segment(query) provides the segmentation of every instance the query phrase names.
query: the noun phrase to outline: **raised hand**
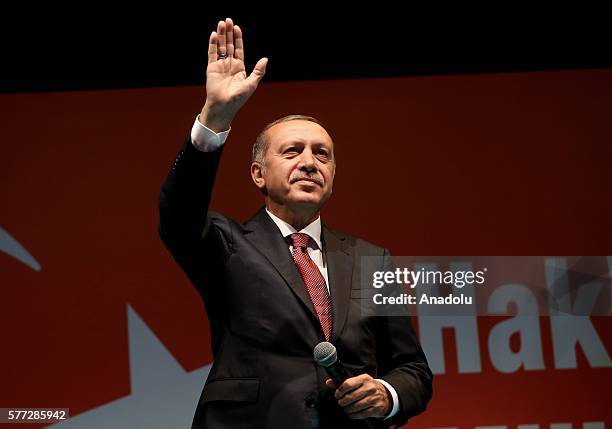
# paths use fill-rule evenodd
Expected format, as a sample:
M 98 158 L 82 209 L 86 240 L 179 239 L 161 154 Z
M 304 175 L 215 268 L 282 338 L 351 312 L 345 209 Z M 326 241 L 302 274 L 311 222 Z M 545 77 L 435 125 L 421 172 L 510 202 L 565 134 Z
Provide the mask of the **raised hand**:
M 206 101 L 200 116 L 200 121 L 215 132 L 227 130 L 232 120 L 238 111 L 246 102 L 255 91 L 265 72 L 268 58 L 263 58 L 259 60 L 251 74 L 247 76 L 244 61 L 244 47 L 241 29 L 229 18 L 224 21 L 219 21 L 216 31 L 211 32 L 208 47 L 208 63 L 206 73 Z

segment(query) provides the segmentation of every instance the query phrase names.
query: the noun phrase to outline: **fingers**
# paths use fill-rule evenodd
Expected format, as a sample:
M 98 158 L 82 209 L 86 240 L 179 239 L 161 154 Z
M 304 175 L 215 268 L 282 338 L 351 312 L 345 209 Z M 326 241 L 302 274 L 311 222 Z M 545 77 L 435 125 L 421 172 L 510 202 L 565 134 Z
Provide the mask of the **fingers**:
M 371 397 L 367 397 L 355 402 L 349 406 L 343 408 L 346 413 L 347 413 L 350 418 L 363 418 L 370 417 L 372 413 L 376 410 L 375 406 L 375 402 Z
M 267 58 L 262 58 L 256 64 L 254 69 L 247 79 L 251 84 L 256 85 L 259 83 L 265 74 L 267 64 L 268 60 Z
M 222 56 L 223 57 L 227 55 L 226 36 L 226 22 L 224 21 L 219 21 L 217 26 L 218 42 L 218 55 Z
M 209 37 L 208 52 L 208 62 L 209 64 L 213 62 L 217 61 L 217 48 L 218 38 L 217 34 L 214 30 Z
M 386 416 L 388 413 L 388 405 L 383 401 L 370 397 L 368 397 L 356 402 L 349 406 L 344 408 L 344 410 L 350 419 L 364 419 L 372 417 L 380 418 Z
M 384 417 L 392 405 L 385 387 L 366 373 L 362 375 L 348 379 L 336 390 L 335 394 L 338 404 L 347 414 L 352 419 L 362 419 L 370 417 Z
M 234 28 L 233 22 L 231 18 L 226 18 L 226 42 L 227 56 L 231 59 L 234 55 L 234 35 L 233 26 Z
M 242 31 L 238 25 L 234 25 L 233 29 L 234 45 L 234 56 L 235 58 L 244 62 L 244 49 Z
M 219 21 L 217 24 L 217 32 L 213 31 L 215 43 L 215 57 L 213 58 L 211 42 L 213 38 L 212 34 L 209 42 L 208 53 L 208 62 L 216 61 L 220 58 L 231 58 L 233 57 L 243 62 L 244 62 L 244 41 L 242 37 L 242 29 L 233 23 L 235 22 L 230 18 L 226 18 L 225 21 Z M 263 65 L 258 72 L 262 77 L 265 72 L 265 65 Z
M 216 33 L 216 50 L 217 54 L 214 60 L 225 58 L 233 58 L 237 49 L 239 50 L 238 55 L 238 59 L 244 61 L 244 50 L 241 29 L 234 25 L 233 20 L 227 17 L 225 21 L 218 21 Z M 211 48 L 209 45 L 209 62 L 211 62 Z M 237 42 L 240 46 L 235 46 Z
M 337 402 L 339 406 L 343 408 L 356 402 L 366 397 L 375 394 L 376 390 L 370 387 L 363 386 L 350 392 L 342 396 Z
M 369 405 L 356 412 L 347 412 L 348 417 L 351 419 L 366 419 L 372 417 L 380 417 L 382 416 L 378 415 L 377 408 Z
M 226 21 L 219 21 L 217 25 L 217 30 L 212 32 L 209 39 L 208 56 L 208 64 L 226 58 L 235 58 L 240 61 L 244 62 L 244 51 L 243 36 L 241 28 L 233 23 L 232 18 L 226 18 Z M 250 75 L 246 79 L 252 87 L 256 87 L 259 83 L 265 74 L 268 61 L 268 58 L 263 58 L 258 61 Z
M 364 382 L 365 382 L 373 378 L 366 374 L 362 374 L 357 376 L 346 379 L 336 391 L 335 394 L 336 399 L 339 399 L 348 393 L 362 386 Z

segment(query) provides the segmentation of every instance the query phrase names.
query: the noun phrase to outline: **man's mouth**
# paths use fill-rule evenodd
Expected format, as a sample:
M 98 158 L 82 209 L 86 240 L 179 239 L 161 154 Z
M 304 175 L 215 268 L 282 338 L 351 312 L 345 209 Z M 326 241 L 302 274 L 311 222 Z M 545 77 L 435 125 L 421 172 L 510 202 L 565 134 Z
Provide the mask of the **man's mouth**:
M 316 184 L 322 186 L 322 184 L 320 180 L 313 178 L 305 177 L 301 177 L 292 180 L 291 183 L 302 182 L 307 182 Z

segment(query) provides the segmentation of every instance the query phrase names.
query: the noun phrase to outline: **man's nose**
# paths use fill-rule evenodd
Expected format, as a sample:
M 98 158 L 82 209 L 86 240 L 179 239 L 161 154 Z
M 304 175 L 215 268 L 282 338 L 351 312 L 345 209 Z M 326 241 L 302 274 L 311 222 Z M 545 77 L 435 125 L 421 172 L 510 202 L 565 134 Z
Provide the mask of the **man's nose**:
M 313 152 L 309 151 L 306 150 L 302 152 L 300 162 L 300 168 L 307 171 L 312 171 L 316 170 L 316 162 Z

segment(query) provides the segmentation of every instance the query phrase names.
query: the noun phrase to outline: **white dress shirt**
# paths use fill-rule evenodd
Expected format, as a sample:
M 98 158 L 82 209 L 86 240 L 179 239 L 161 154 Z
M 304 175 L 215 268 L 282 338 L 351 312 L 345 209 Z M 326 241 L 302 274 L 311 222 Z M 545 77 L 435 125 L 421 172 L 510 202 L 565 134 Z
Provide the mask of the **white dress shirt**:
M 328 292 L 330 294 L 327 268 L 322 250 L 321 239 L 321 225 L 320 216 L 300 231 L 298 231 L 291 225 L 273 214 L 266 208 L 267 213 L 278 227 L 280 231 L 285 239 L 292 234 L 297 232 L 304 233 L 310 236 L 312 240 L 309 243 L 307 249 L 308 254 L 315 263 L 324 278 Z M 289 249 L 293 254 L 293 245 L 289 240 Z
M 267 213 L 278 227 L 280 231 L 285 238 L 293 233 L 298 232 L 308 234 L 311 238 L 308 248 L 308 253 L 319 269 L 324 278 L 329 293 L 329 284 L 327 267 L 321 242 L 321 221 L 319 217 L 303 229 L 298 231 L 291 225 L 274 215 L 266 208 Z M 198 114 L 195 120 L 190 134 L 192 143 L 196 149 L 205 152 L 213 151 L 222 146 L 225 142 L 231 129 L 217 133 L 211 130 L 200 122 Z M 381 379 L 375 379 L 385 386 L 392 396 L 393 406 L 391 411 L 386 417 L 386 419 L 395 415 L 399 410 L 399 398 L 395 389 L 387 382 Z M 288 243 L 289 249 L 292 253 L 293 248 L 292 244 Z

